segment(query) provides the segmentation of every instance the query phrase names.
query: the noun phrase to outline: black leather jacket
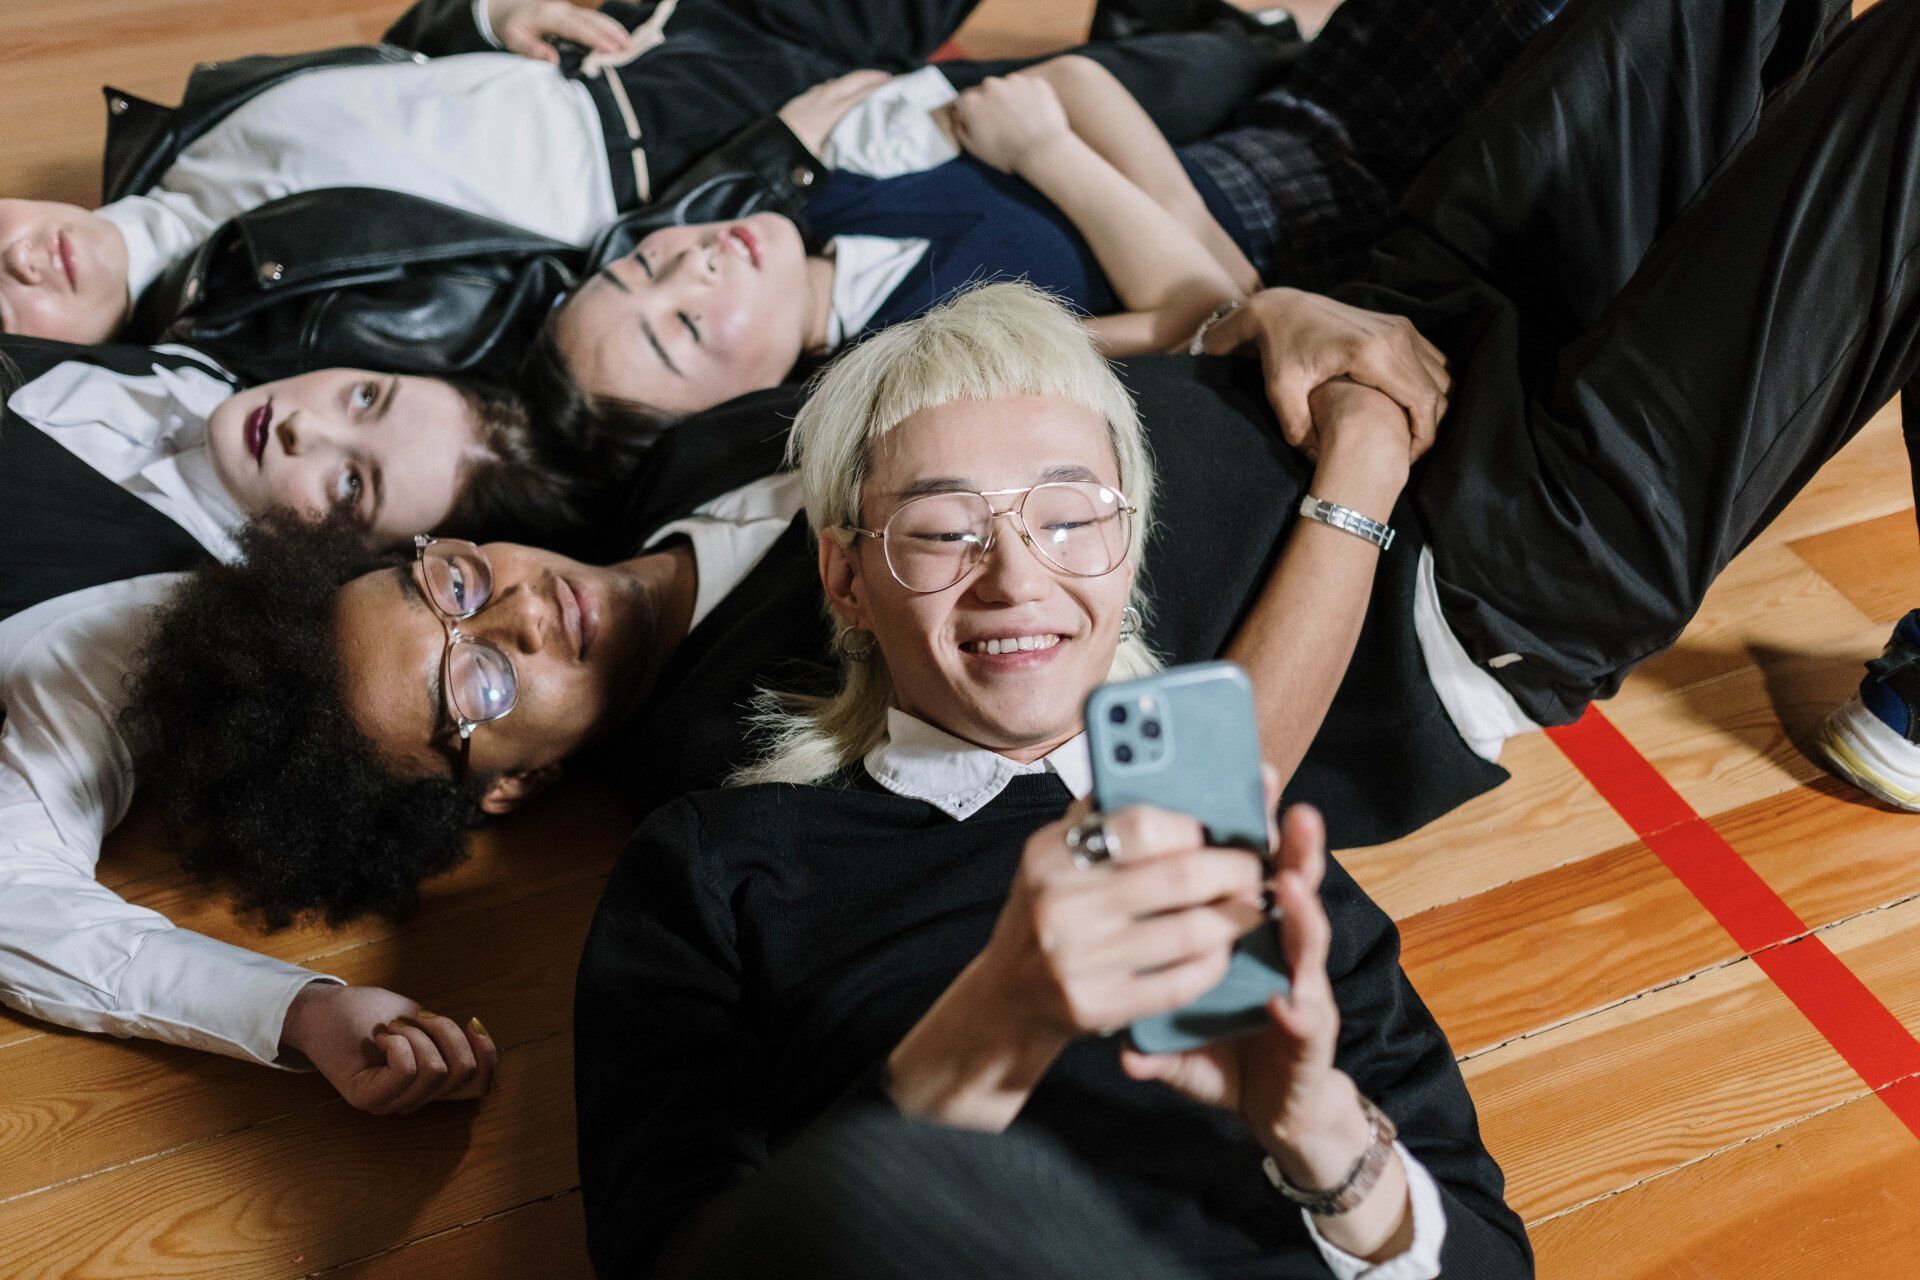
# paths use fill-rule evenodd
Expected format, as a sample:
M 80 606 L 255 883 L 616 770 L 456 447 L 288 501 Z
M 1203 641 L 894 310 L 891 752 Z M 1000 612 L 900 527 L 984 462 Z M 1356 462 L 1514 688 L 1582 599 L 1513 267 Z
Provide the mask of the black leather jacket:
M 690 170 L 650 205 L 616 219 L 585 250 L 420 197 L 376 189 L 338 188 L 299 193 L 269 203 L 225 223 L 198 250 L 169 269 L 140 297 L 130 329 L 136 340 L 183 342 L 205 351 L 251 382 L 335 365 L 424 374 L 469 373 L 506 380 L 559 295 L 659 226 L 730 219 L 766 209 L 797 217 L 824 168 L 776 117 L 747 128 Z
M 557 297 L 659 226 L 734 218 L 765 209 L 797 216 L 823 167 L 776 117 L 750 126 L 677 179 L 649 205 L 615 220 L 584 250 L 501 222 L 403 193 L 365 188 L 322 189 L 281 198 L 232 219 L 155 281 L 136 302 L 127 340 L 185 342 L 207 352 L 251 382 L 336 365 L 425 374 L 470 373 L 506 379 Z M 109 199 L 146 190 L 187 146 L 247 99 L 295 75 L 321 67 L 374 64 L 489 49 L 472 23 L 470 0 L 421 0 L 387 32 L 385 45 L 242 59 L 195 68 L 178 108 L 165 108 L 110 89 L 105 186 Z M 652 6 L 609 3 L 602 7 L 631 26 L 646 18 Z

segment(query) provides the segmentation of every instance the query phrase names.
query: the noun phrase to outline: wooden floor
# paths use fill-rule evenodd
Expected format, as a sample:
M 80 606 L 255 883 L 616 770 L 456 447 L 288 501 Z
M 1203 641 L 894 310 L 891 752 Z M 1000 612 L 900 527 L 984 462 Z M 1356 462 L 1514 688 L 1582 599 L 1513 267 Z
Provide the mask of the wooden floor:
M 1660 858 L 1663 837 L 1644 842 L 1547 737 L 1510 744 L 1511 783 L 1410 840 L 1348 855 L 1347 865 L 1404 926 L 1407 968 L 1451 1036 L 1547 1278 L 1668 1277 L 1920 1277 L 1920 1143 L 1776 983 L 1778 950 L 1743 951 Z M 504 1049 L 498 1088 L 485 1102 L 378 1120 L 348 1110 L 321 1081 L 168 1048 L 72 1034 L 0 1012 L 0 1277 L 503 1277 L 584 1275 L 570 1105 L 568 1002 L 578 946 L 623 826 L 609 798 L 575 790 L 484 835 L 470 864 L 430 889 L 425 910 L 405 925 L 258 934 L 174 871 L 139 814 L 113 841 L 104 868 L 113 887 L 193 928 L 362 982 L 391 985 L 448 1014 L 481 1013 Z M 1909 1031 L 1920 1027 L 1920 820 L 1886 811 L 1827 779 L 1804 751 L 1811 732 L 1916 595 L 1914 513 L 1896 423 L 1886 412 L 1727 574 L 1679 646 L 1638 672 L 1604 713 L 1630 743 L 1863 985 Z M 93 201 L 97 192 L 101 81 L 171 101 L 193 60 L 361 41 L 378 35 L 390 8 L 367 0 L 14 0 L 0 7 L 0 192 Z M 1089 4 L 990 0 L 963 38 L 982 54 L 1072 40 Z

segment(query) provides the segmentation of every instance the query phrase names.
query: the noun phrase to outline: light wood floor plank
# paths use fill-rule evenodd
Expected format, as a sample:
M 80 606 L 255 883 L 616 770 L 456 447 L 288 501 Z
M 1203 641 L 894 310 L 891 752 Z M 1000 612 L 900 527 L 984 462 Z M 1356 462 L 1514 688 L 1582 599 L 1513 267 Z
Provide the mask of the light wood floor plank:
M 1510 781 L 1406 838 L 1382 846 L 1340 852 L 1339 859 L 1388 913 L 1398 920 L 1616 848 L 1634 839 L 1633 833 L 1545 736 L 1535 733 L 1509 741 L 1500 761 L 1514 774 Z
M 251 1064 L 185 1049 L 60 1032 L 8 1051 L 3 1059 L 8 1087 L 0 1102 L 0 1142 L 8 1156 L 0 1165 L 0 1201 L 185 1143 L 230 1133 L 327 1102 L 333 1092 L 318 1076 L 275 1073 Z M 596 878 L 513 902 L 496 910 L 431 920 L 387 945 L 359 947 L 341 954 L 329 970 L 348 982 L 401 989 L 435 1012 L 462 1019 L 477 1013 L 502 1047 L 566 1033 L 580 945 L 603 884 Z M 568 1091 L 571 1081 L 563 1075 L 547 1083 Z M 364 1136 L 380 1142 L 377 1129 Z
M 1637 842 L 1403 921 L 1404 967 L 1460 1055 L 1469 1054 L 1738 958 L 1741 950 L 1647 847 Z
M 1920 547 L 1916 547 L 1916 523 L 1912 508 L 1857 522 L 1792 542 L 1789 547 L 1837 589 L 1868 619 L 1889 626 L 1920 602 Z
M 506 1051 L 493 1095 L 480 1104 L 436 1106 L 407 1117 L 377 1118 L 356 1113 L 338 1101 L 0 1206 L 0 1239 L 8 1242 L 8 1280 L 160 1280 L 171 1277 L 228 1280 L 299 1275 L 367 1257 L 371 1253 L 567 1191 L 576 1184 L 567 1037 L 555 1036 Z
M 586 1236 L 579 1194 L 576 1190 L 483 1220 L 323 1274 L 326 1280 L 421 1280 L 425 1277 L 457 1276 L 464 1280 L 588 1280 L 593 1275 L 586 1258 Z
M 1687 1277 L 1853 1280 L 1907 1280 L 1915 1274 L 1914 1198 L 1920 1187 L 1920 1147 L 1876 1098 L 1865 1097 L 1745 1143 L 1678 1171 L 1536 1226 L 1531 1231 L 1541 1280 L 1672 1280 Z
M 1636 1183 L 1853 1097 L 1866 1086 L 1751 960 L 1742 960 L 1613 1008 L 1496 1048 L 1464 1064 L 1488 1144 L 1509 1175 L 1509 1201 L 1530 1221 Z M 1901 965 L 1888 957 L 1920 947 L 1920 899 L 1851 919 L 1823 935 L 1828 945 L 1851 962 Z M 1899 978 L 1895 994 L 1903 996 L 1919 975 Z

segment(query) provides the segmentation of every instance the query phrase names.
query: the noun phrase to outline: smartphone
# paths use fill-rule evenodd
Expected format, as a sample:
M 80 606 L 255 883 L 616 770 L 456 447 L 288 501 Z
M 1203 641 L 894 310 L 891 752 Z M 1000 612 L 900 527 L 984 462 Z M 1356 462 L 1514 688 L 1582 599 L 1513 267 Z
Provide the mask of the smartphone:
M 1270 867 L 1269 826 L 1259 739 L 1248 676 L 1232 662 L 1210 662 L 1174 667 L 1144 678 L 1102 685 L 1089 695 L 1085 707 L 1095 804 L 1104 813 L 1135 805 L 1148 805 L 1196 817 L 1212 846 L 1245 848 Z M 1237 943 L 1226 975 L 1218 985 L 1185 1008 L 1135 1022 L 1128 1030 L 1132 1044 L 1145 1053 L 1175 1052 L 1268 1026 L 1267 999 L 1291 988 L 1273 923 L 1265 921 Z

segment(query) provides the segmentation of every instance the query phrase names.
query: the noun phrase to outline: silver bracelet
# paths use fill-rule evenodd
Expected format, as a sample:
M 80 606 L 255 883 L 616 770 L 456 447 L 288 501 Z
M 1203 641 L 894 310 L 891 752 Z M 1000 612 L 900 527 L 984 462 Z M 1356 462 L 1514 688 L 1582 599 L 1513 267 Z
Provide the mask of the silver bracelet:
M 1312 1190 L 1295 1187 L 1284 1176 L 1271 1156 L 1264 1158 L 1263 1169 L 1271 1185 L 1290 1201 L 1317 1216 L 1328 1217 L 1348 1212 L 1360 1203 L 1378 1182 L 1389 1161 L 1397 1135 L 1397 1126 L 1362 1094 L 1359 1100 L 1370 1125 L 1369 1144 L 1336 1187 L 1324 1190 Z
M 1309 494 L 1302 498 L 1298 509 L 1301 516 L 1315 520 L 1349 533 L 1373 543 L 1384 553 L 1390 548 L 1396 532 L 1392 526 L 1375 521 L 1355 510 L 1320 499 Z
M 1205 355 L 1205 341 L 1208 334 L 1214 326 L 1238 310 L 1243 300 L 1234 299 L 1220 304 L 1201 323 L 1190 340 L 1186 350 L 1189 356 Z

